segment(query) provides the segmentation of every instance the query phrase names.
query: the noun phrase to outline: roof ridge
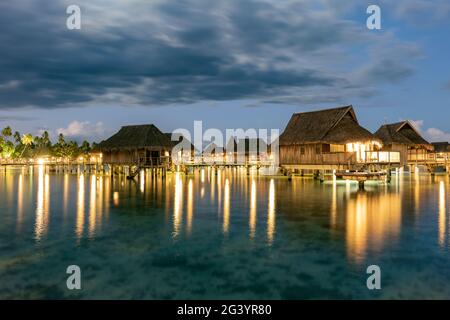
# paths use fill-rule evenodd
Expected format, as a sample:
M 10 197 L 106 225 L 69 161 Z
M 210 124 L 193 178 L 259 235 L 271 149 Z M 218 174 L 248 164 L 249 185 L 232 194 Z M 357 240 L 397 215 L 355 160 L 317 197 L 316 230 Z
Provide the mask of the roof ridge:
M 155 127 L 155 125 L 153 124 L 137 124 L 133 125 L 125 125 L 121 126 L 121 128 L 134 127 L 144 127 L 146 126 L 153 127 L 151 126 Z
M 346 105 L 348 106 L 342 106 L 330 108 L 324 109 L 315 110 L 300 112 L 296 112 L 292 115 L 308 114 L 313 113 L 324 112 L 328 111 L 342 109 L 351 108 L 354 106 L 350 105 Z
M 328 111 L 341 109 L 345 109 L 347 110 L 334 121 L 334 122 L 322 136 L 321 138 L 324 139 L 332 129 L 336 127 L 339 123 L 345 116 L 349 111 L 353 109 L 352 105 L 349 105 L 351 106 L 338 108 L 323 110 L 325 111 L 329 110 Z M 358 124 L 357 120 L 356 123 Z M 355 117 L 356 119 L 356 114 Z

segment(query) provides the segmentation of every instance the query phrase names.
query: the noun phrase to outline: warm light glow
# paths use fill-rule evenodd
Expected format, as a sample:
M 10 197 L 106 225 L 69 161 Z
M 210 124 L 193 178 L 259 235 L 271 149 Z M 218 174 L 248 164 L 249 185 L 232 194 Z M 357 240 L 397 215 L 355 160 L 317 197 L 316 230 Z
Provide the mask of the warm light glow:
M 17 204 L 17 229 L 18 233 L 21 229 L 21 227 L 23 220 L 23 174 L 20 174 L 18 182 L 18 190 L 17 195 L 18 199 Z
M 78 239 L 78 241 L 82 237 L 84 229 L 85 209 L 85 191 L 84 174 L 81 174 L 78 179 L 78 184 L 77 188 L 78 192 L 77 197 L 77 211 L 76 222 L 75 233 Z
M 414 204 L 415 202 L 414 209 L 417 214 L 418 213 L 420 212 L 420 182 L 419 169 L 416 165 L 414 171 L 415 171 L 414 178 Z
M 274 179 L 270 179 L 269 193 L 268 210 L 267 231 L 267 236 L 269 245 L 271 245 L 273 241 L 275 233 L 275 188 Z
M 333 179 L 332 194 L 331 213 L 331 226 L 334 230 L 336 228 L 337 216 L 337 184 L 336 175 L 335 177 L 336 170 L 333 170 Z
M 182 216 L 183 196 L 183 186 L 182 182 L 181 175 L 178 171 L 175 176 L 175 188 L 174 201 L 173 224 L 173 238 L 177 238 L 180 232 L 180 228 L 182 220 Z
M 96 208 L 97 185 L 96 176 L 92 174 L 91 179 L 90 193 L 89 214 L 89 237 L 93 237 L 95 233 L 96 226 L 96 222 L 97 216 L 96 218 L 97 213 Z
M 369 249 L 373 252 L 381 252 L 385 243 L 393 244 L 400 232 L 402 203 L 401 198 L 398 194 L 387 193 L 376 194 L 358 193 L 348 200 L 346 215 L 346 235 L 347 255 L 350 260 L 357 264 L 362 264 L 365 260 Z
M 119 192 L 115 191 L 113 194 L 113 202 L 115 206 L 118 206 L 119 204 Z
M 225 234 L 228 233 L 229 229 L 230 209 L 230 190 L 229 181 L 227 177 L 225 181 L 224 198 L 223 217 L 223 231 Z
M 376 141 L 371 141 L 369 142 L 362 142 L 348 143 L 346 144 L 346 148 L 347 152 L 354 152 L 356 153 L 356 157 L 358 162 L 366 162 L 366 156 L 368 155 L 370 161 L 371 157 L 375 157 L 376 158 L 371 160 L 376 160 L 377 156 L 378 158 L 378 153 L 368 152 L 374 149 L 374 147 L 381 148 L 382 145 L 378 142 Z M 389 157 L 389 153 L 386 153 L 381 156 L 385 157 Z
M 41 165 L 45 164 L 46 161 L 44 160 L 46 159 L 40 158 L 36 160 L 38 161 L 36 162 L 40 165 Z
M 257 199 L 256 188 L 256 183 L 254 179 L 252 179 L 251 188 L 250 203 L 249 224 L 250 234 L 250 238 L 253 239 L 255 235 L 256 227 L 257 204 L 256 199 Z
M 145 170 L 141 170 L 140 173 L 139 184 L 140 182 L 140 191 L 143 193 L 145 190 Z
M 38 242 L 46 234 L 48 229 L 49 201 L 50 194 L 49 193 L 49 178 L 48 174 L 45 174 L 45 170 L 44 166 L 40 165 L 38 169 L 38 180 L 37 203 L 36 211 L 35 230 L 35 238 Z
M 445 190 L 445 186 L 444 181 L 440 181 L 439 192 L 439 244 L 442 246 L 446 245 L 445 244 L 446 230 L 446 203 Z
M 373 141 L 371 142 L 373 146 L 375 146 L 380 149 L 382 148 L 382 144 L 380 142 L 376 141 Z
M 68 200 L 69 194 L 69 176 L 66 172 L 66 174 L 64 174 L 63 193 L 63 205 L 64 217 L 66 217 L 68 209 L 68 204 L 69 198 Z
M 191 179 L 189 180 L 188 189 L 188 200 L 187 207 L 188 205 L 187 212 L 187 233 L 190 234 L 192 230 L 193 210 L 193 203 L 194 199 L 193 190 L 193 180 Z
M 222 198 L 222 187 L 221 183 L 222 183 L 221 175 L 221 171 L 220 169 L 216 169 L 217 171 L 217 186 L 218 202 L 218 206 L 220 207 L 222 203 L 221 204 Z
M 215 179 L 215 170 L 213 169 L 211 169 L 210 174 L 210 184 L 211 188 L 210 193 L 211 203 L 214 204 L 215 202 L 215 184 L 216 186 Z

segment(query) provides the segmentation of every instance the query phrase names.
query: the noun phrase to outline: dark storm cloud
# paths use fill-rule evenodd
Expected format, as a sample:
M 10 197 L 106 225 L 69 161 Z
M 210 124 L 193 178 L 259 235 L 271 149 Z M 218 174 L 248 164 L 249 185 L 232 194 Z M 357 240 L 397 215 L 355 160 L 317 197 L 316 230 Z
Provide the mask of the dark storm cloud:
M 335 59 L 351 53 L 344 48 L 352 43 L 367 45 L 367 36 L 361 36 L 363 26 L 358 27 L 343 19 L 339 19 L 325 8 L 318 8 L 307 1 L 212 1 L 204 0 L 153 2 L 135 2 L 131 5 L 121 1 L 95 1 L 96 5 L 89 1 L 76 1 L 82 8 L 82 29 L 78 31 L 66 30 L 66 1 L 20 0 L 0 3 L 0 108 L 28 107 L 57 108 L 110 102 L 122 104 L 157 105 L 172 103 L 189 103 L 206 100 L 252 99 L 282 101 L 309 101 L 338 100 L 347 93 L 361 95 L 369 90 L 352 82 L 349 70 L 335 69 Z M 388 79 L 401 79 L 411 74 L 407 67 L 395 59 L 390 61 L 385 70 L 376 70 L 375 78 L 383 80 L 381 73 L 388 73 Z M 337 92 L 324 94 L 323 90 L 334 90 Z

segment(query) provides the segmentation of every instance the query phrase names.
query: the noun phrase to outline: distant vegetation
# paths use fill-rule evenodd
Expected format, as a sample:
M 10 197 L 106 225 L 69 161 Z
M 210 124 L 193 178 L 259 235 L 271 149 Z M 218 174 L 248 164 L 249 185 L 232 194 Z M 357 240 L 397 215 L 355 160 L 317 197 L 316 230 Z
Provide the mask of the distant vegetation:
M 72 159 L 85 155 L 89 155 L 90 151 L 96 146 L 95 142 L 91 145 L 88 141 L 83 141 L 81 145 L 80 145 L 74 140 L 67 141 L 63 134 L 59 134 L 57 141 L 54 143 L 50 140 L 49 133 L 45 130 L 41 136 L 34 136 L 28 133 L 26 134 L 22 134 L 17 131 L 14 132 L 9 126 L 2 129 L 0 133 L 0 159 L 27 159 L 43 157 L 54 157 Z

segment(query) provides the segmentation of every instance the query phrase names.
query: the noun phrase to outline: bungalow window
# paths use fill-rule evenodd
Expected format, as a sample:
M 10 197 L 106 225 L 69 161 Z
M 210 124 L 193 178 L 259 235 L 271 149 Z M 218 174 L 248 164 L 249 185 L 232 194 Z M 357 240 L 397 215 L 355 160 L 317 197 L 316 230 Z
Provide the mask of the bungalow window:
M 330 147 L 330 152 L 333 153 L 345 152 L 345 145 L 343 145 L 331 144 Z
M 315 150 L 316 154 L 321 154 L 322 150 L 322 145 L 316 145 L 316 146 Z
M 322 147 L 322 153 L 330 153 L 331 147 L 330 149 L 330 144 L 323 144 Z
M 306 147 L 302 146 L 300 148 L 300 155 L 305 155 L 305 148 Z

